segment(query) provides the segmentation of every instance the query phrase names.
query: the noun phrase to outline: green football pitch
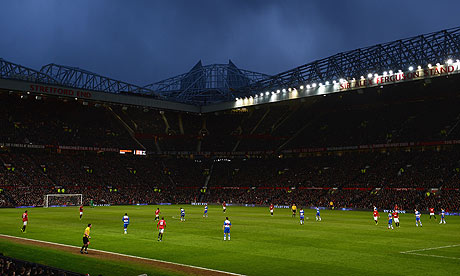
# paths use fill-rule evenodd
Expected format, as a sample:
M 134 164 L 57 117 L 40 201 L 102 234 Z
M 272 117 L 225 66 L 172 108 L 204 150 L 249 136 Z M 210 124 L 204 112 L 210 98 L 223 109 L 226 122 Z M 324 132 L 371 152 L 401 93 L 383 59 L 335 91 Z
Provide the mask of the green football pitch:
M 24 209 L 0 209 L 1 222 L 0 233 L 8 235 L 69 245 L 81 246 L 83 230 L 89 222 L 93 225 L 89 250 L 96 249 L 247 275 L 458 275 L 460 268 L 460 217 L 447 217 L 447 224 L 440 225 L 439 221 L 430 220 L 428 215 L 422 215 L 423 228 L 416 227 L 414 214 L 401 214 L 401 228 L 388 231 L 386 214 L 382 212 L 379 224 L 373 223 L 372 212 L 322 210 L 322 222 L 315 222 L 315 210 L 305 209 L 307 218 L 304 225 L 300 225 L 298 217 L 292 218 L 289 209 L 276 209 L 273 218 L 266 207 L 239 207 L 229 206 L 225 215 L 220 206 L 209 206 L 209 217 L 203 218 L 203 206 L 174 205 L 170 206 L 122 206 L 85 208 L 83 219 L 79 220 L 78 208 L 73 207 L 59 208 L 28 208 L 29 222 L 26 233 L 21 233 L 20 228 L 22 224 L 21 216 Z M 80 254 L 77 248 L 74 253 L 34 245 L 20 244 L 10 240 L 0 239 L 0 250 L 4 255 L 32 261 L 83 273 L 110 275 L 137 275 L 144 273 L 151 275 L 180 275 L 175 272 L 144 264 L 102 259 Z M 158 242 L 154 210 L 159 207 L 167 223 L 163 242 Z M 223 241 L 222 225 L 227 215 L 232 222 L 231 241 Z M 122 216 L 127 212 L 131 220 L 127 235 L 123 234 Z M 180 222 L 179 207 L 184 207 L 186 212 L 186 222 Z

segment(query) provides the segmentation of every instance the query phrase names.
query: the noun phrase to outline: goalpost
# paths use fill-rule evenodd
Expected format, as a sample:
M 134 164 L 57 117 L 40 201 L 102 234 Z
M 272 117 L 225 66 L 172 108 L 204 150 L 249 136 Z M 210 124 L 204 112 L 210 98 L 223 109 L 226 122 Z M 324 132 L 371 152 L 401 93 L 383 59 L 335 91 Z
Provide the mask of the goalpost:
M 44 196 L 44 203 L 43 208 L 47 208 L 51 206 L 79 206 L 83 204 L 83 199 L 82 194 L 48 194 Z

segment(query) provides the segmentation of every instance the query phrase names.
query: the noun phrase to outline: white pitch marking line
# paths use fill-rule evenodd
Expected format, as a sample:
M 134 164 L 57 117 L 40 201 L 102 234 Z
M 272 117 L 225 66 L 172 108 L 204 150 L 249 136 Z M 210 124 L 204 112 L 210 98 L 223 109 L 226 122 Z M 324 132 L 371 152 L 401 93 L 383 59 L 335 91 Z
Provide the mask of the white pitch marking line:
M 244 274 L 240 274 L 229 272 L 223 271 L 207 268 L 190 265 L 183 264 L 177 263 L 161 260 L 155 259 L 136 256 L 119 253 L 101 250 L 95 249 L 90 249 L 93 251 L 110 254 L 126 257 L 134 258 L 139 259 L 159 262 L 163 263 L 176 265 L 180 266 L 187 267 L 204 270 L 238 276 L 245 276 Z M 75 248 L 79 249 L 81 247 L 70 245 L 62 244 L 46 241 L 37 240 L 26 238 L 1 234 L 0 235 L 5 237 L 25 240 L 43 243 L 61 246 L 66 247 Z
M 404 254 L 408 254 L 408 253 L 424 251 L 439 249 L 446 248 L 455 247 L 460 246 L 460 244 L 458 244 L 454 245 L 442 246 L 440 247 L 428 248 L 413 250 L 401 252 L 400 253 Z
M 435 257 L 442 258 L 453 259 L 460 260 L 460 258 L 454 257 L 443 256 L 437 255 L 426 254 L 412 253 L 408 253 L 400 252 L 403 254 L 408 254 L 421 256 L 430 257 Z

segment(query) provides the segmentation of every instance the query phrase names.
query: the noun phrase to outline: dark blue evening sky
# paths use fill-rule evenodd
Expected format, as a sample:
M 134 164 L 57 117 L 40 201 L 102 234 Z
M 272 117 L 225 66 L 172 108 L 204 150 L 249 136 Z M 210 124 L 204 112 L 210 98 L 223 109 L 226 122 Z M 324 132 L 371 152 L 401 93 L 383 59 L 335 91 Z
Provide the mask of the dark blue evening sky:
M 204 64 L 225 63 L 230 59 L 241 68 L 271 74 L 275 74 L 336 53 L 448 28 L 460 26 L 460 1 L 393 0 L 375 1 L 346 0 L 262 1 L 251 0 L 231 1 L 201 1 L 197 0 L 169 1 L 63 0 L 50 1 L 46 0 L 6 0 L 0 2 L 0 57 L 36 69 L 49 63 L 55 63 L 79 67 L 107 76 L 142 85 L 161 80 L 188 71 L 200 58 Z

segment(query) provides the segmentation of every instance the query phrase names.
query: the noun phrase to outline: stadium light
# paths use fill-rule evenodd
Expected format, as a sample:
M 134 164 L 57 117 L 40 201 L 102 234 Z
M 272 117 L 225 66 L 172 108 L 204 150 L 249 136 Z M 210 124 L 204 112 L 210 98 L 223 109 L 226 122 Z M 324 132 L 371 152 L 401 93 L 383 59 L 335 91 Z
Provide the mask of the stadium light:
M 421 70 L 421 66 L 420 65 L 416 68 L 419 70 Z
M 326 80 L 325 85 L 329 85 L 329 81 L 327 81 Z
M 319 83 L 319 86 L 322 87 L 324 85 L 321 83 Z
M 303 90 L 304 88 L 303 84 L 302 86 L 301 84 L 300 89 Z
M 275 91 L 278 93 L 281 91 L 279 90 Z
M 341 78 L 339 81 L 340 81 L 340 83 L 346 82 L 345 81 L 345 80 Z
M 306 89 L 310 89 L 310 85 L 305 86 L 308 88 Z
M 240 100 L 238 99 L 240 98 L 235 98 L 236 101 Z
M 411 66 L 407 69 L 409 69 L 409 71 L 413 71 L 414 67 L 413 69 L 413 66 Z
M 368 76 L 368 78 L 372 78 L 372 73 L 369 73 Z
M 388 74 L 387 71 L 384 71 L 383 74 L 383 76 L 386 76 Z
M 365 79 L 364 76 L 359 77 L 362 79 Z
M 431 64 L 430 64 L 428 64 L 428 68 L 430 68 L 431 70 L 432 66 Z
M 389 70 L 389 74 L 392 75 L 393 73 L 393 71 L 391 70 Z
M 436 63 L 436 66 L 439 67 L 442 65 L 440 63 Z
M 270 94 L 267 90 L 266 95 L 268 96 Z
M 333 80 L 333 84 L 336 84 L 337 83 L 336 80 Z
M 314 88 L 318 85 L 315 83 L 313 83 L 312 86 Z
M 264 94 L 262 93 L 260 93 L 261 98 Z
M 448 65 L 451 65 L 453 63 L 452 59 L 448 59 L 447 62 Z

